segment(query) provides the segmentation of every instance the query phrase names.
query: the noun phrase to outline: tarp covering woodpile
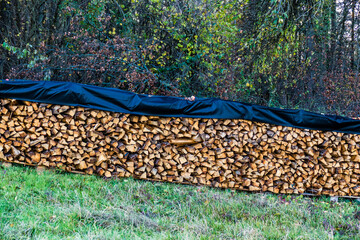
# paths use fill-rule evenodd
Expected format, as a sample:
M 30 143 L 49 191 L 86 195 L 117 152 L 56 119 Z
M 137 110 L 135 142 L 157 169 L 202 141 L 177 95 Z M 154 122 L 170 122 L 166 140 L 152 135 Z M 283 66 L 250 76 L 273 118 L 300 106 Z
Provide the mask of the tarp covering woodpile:
M 0 94 L 1 98 L 5 98 L 63 105 L 78 106 L 95 109 L 108 111 L 141 115 L 172 117 L 208 118 L 225 119 L 241 119 L 278 125 L 318 130 L 360 134 L 360 120 L 332 115 L 326 115 L 300 110 L 280 109 L 248 104 L 239 102 L 222 100 L 213 98 L 209 99 L 198 99 L 195 101 L 189 101 L 176 97 L 143 95 L 112 88 L 106 88 L 88 85 L 66 82 L 38 81 L 17 80 L 17 81 L 3 81 L 0 84 Z

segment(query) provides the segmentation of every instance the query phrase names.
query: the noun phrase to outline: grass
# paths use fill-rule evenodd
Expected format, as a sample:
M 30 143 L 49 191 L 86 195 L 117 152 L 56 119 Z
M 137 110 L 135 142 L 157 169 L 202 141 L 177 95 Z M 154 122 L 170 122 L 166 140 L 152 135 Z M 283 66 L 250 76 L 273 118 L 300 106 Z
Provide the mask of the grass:
M 14 166 L 6 168 L 0 165 L 0 239 L 360 239 L 360 202 L 342 199 L 334 204 L 328 197 L 312 198 L 294 195 L 260 194 L 164 183 L 155 183 L 130 179 L 121 179 L 105 180 L 99 177 L 62 173 L 51 171 L 38 173 L 32 168 Z

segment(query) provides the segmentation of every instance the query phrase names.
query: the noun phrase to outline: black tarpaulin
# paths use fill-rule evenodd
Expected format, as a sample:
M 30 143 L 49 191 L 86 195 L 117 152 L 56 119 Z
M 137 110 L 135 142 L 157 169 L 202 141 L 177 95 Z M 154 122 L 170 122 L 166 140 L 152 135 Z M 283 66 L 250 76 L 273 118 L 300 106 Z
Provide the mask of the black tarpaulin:
M 8 98 L 36 102 L 75 106 L 102 110 L 140 115 L 148 115 L 168 117 L 214 118 L 221 119 L 241 119 L 278 125 L 309 129 L 349 133 L 360 134 L 360 120 L 353 119 L 339 116 L 319 114 L 307 111 L 301 110 L 280 109 L 248 104 L 239 102 L 222 100 L 214 98 L 198 99 L 191 101 L 176 97 L 157 96 L 138 94 L 122 90 L 67 82 L 38 81 L 18 80 L 10 81 L 0 80 L 0 98 Z

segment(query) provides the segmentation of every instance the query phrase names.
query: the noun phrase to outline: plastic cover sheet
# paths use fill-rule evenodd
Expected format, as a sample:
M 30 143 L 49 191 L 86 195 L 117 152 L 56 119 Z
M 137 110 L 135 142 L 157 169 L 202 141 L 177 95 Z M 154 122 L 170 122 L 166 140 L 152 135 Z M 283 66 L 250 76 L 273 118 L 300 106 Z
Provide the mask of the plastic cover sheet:
M 36 102 L 75 106 L 79 106 L 87 108 L 140 115 L 146 115 L 170 117 L 210 118 L 225 119 L 241 119 L 278 125 L 318 130 L 343 132 L 348 133 L 360 134 L 360 120 L 353 119 L 334 115 L 325 115 L 302 110 L 294 110 L 273 108 L 232 101 L 228 101 L 214 98 L 198 99 L 191 101 L 177 97 L 157 96 L 138 94 L 118 89 L 101 87 L 67 82 L 16 80 L 8 81 L 0 80 L 0 98 L 6 98 Z

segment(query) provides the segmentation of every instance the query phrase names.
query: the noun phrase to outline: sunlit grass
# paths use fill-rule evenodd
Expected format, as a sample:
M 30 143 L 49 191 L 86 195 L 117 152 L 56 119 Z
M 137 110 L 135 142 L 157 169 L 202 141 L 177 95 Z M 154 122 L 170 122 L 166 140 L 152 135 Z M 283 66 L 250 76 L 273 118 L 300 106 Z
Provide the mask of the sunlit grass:
M 5 168 L 0 166 L 0 239 L 360 239 L 360 206 L 359 202 L 341 199 L 338 203 L 332 203 L 328 197 L 310 198 L 294 195 L 260 194 L 165 183 L 155 183 L 130 179 L 120 179 L 106 180 L 99 177 L 70 174 L 48 171 L 37 173 L 34 169 L 15 166 Z

